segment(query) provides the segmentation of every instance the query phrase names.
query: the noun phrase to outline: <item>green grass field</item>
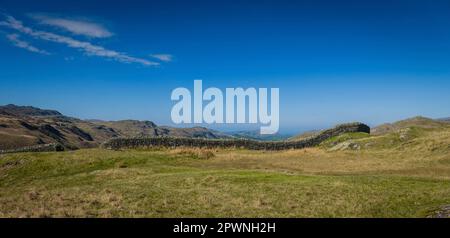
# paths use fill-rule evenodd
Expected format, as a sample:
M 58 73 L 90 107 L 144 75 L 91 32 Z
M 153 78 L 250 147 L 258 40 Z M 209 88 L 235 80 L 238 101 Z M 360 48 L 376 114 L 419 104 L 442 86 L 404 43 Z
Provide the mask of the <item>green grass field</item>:
M 450 203 L 450 130 L 413 130 L 381 136 L 346 135 L 344 139 L 335 138 L 316 148 L 273 152 L 232 149 L 228 150 L 205 150 L 188 148 L 114 151 L 98 149 L 45 153 L 29 153 L 0 155 L 0 217 L 427 217 Z M 355 150 L 329 151 L 330 146 L 345 139 L 358 143 L 362 149 Z

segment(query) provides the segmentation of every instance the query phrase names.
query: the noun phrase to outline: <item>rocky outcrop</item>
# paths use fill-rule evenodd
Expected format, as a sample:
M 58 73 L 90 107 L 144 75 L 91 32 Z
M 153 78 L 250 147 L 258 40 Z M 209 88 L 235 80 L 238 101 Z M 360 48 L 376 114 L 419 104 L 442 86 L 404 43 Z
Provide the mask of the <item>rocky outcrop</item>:
M 102 148 L 117 150 L 127 148 L 164 147 L 193 147 L 212 148 L 216 147 L 223 148 L 242 148 L 254 150 L 274 150 L 299 149 L 316 146 L 328 139 L 345 133 L 360 132 L 370 133 L 370 127 L 362 123 L 351 123 L 339 125 L 334 128 L 323 131 L 312 137 L 297 141 L 277 141 L 267 142 L 241 139 L 212 139 L 190 138 L 168 137 L 138 138 L 114 138 L 104 143 Z
M 360 150 L 361 148 L 361 146 L 359 144 L 355 143 L 352 141 L 346 141 L 341 143 L 340 143 L 336 145 L 329 149 L 329 151 L 335 151 L 352 150 Z
M 435 211 L 430 215 L 426 217 L 430 218 L 450 218 L 450 205 L 445 205 L 441 207 L 437 210 Z

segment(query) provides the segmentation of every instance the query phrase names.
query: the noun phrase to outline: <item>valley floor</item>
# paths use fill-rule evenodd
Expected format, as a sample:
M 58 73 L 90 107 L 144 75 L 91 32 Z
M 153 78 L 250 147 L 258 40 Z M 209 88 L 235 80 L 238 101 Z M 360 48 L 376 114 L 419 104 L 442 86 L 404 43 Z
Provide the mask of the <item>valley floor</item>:
M 425 148 L 413 147 L 409 150 L 387 149 L 348 151 L 332 151 L 322 148 L 273 152 L 240 150 L 161 149 L 113 151 L 98 149 L 45 153 L 31 153 L 0 155 L 0 217 L 425 217 L 435 214 L 440 208 L 450 205 L 450 154 L 446 143 L 441 146 Z

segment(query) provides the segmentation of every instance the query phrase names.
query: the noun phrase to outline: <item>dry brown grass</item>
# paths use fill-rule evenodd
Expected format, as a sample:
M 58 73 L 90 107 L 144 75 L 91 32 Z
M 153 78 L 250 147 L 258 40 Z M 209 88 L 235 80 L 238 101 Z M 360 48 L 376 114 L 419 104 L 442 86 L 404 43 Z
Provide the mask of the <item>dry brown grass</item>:
M 216 156 L 214 155 L 220 150 L 216 149 L 197 148 L 185 147 L 178 147 L 173 149 L 167 150 L 169 155 L 177 155 L 186 156 L 197 159 L 206 160 L 207 160 L 212 158 Z

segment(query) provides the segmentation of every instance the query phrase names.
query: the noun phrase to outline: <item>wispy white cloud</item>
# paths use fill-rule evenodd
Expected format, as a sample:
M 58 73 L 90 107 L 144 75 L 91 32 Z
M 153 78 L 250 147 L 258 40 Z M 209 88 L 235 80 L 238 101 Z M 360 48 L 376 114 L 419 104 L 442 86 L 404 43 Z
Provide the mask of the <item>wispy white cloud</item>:
M 38 48 L 33 46 L 29 43 L 20 39 L 18 34 L 9 34 L 8 36 L 7 34 L 7 39 L 11 42 L 12 42 L 14 46 L 25 49 L 31 52 L 47 55 L 51 54 L 50 53 L 44 50 L 38 49 Z
M 0 26 L 4 26 L 15 30 L 22 33 L 33 37 L 37 39 L 58 43 L 63 44 L 71 48 L 77 49 L 85 53 L 86 55 L 102 57 L 114 60 L 125 63 L 136 63 L 141 64 L 147 66 L 155 66 L 160 65 L 160 63 L 147 60 L 147 59 L 138 58 L 127 55 L 127 54 L 112 50 L 107 49 L 101 46 L 91 44 L 90 42 L 76 40 L 76 39 L 45 31 L 35 30 L 29 27 L 23 25 L 21 21 L 15 19 L 14 17 L 7 15 L 5 20 L 0 22 Z
M 95 38 L 102 38 L 111 37 L 113 34 L 101 24 L 90 21 L 64 18 L 53 17 L 41 14 L 31 14 L 30 16 L 41 24 L 52 26 L 65 30 L 77 35 L 82 35 Z
M 168 54 L 151 54 L 150 56 L 164 62 L 168 62 L 172 61 L 173 57 L 172 55 Z

